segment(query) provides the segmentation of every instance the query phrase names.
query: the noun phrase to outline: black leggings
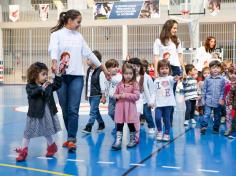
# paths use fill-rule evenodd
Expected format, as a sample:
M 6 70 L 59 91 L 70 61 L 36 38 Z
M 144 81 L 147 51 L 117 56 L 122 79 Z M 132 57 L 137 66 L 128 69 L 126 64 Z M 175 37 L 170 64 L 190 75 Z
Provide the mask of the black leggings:
M 117 131 L 122 132 L 123 132 L 124 123 L 118 123 L 116 124 L 117 128 Z M 131 132 L 135 132 L 136 131 L 135 128 L 134 123 L 128 123 L 128 127 L 130 131 Z

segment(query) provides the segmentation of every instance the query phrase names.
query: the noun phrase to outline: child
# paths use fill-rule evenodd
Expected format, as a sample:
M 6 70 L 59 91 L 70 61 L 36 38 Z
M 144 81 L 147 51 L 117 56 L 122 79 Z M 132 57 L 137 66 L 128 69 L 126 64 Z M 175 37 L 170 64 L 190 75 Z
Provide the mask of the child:
M 219 133 L 220 122 L 221 114 L 221 107 L 224 103 L 223 97 L 224 95 L 224 88 L 225 82 L 224 78 L 220 75 L 221 68 L 221 64 L 219 61 L 215 60 L 211 61 L 209 65 L 210 69 L 210 76 L 207 77 L 204 82 L 202 96 L 202 102 L 204 106 L 204 114 L 201 123 L 201 133 L 204 135 L 208 125 L 208 120 L 210 117 L 212 109 L 214 112 L 214 118 L 213 133 L 217 134 L 218 133 Z
M 204 115 L 203 114 L 203 110 L 204 108 L 202 104 L 202 92 L 204 81 L 206 78 L 207 77 L 210 75 L 210 68 L 208 67 L 204 67 L 202 70 L 202 76 L 199 82 L 198 83 L 198 89 L 199 99 L 197 101 L 197 111 L 198 111 L 200 116 Z
M 134 68 L 136 72 L 136 81 L 138 82 L 139 86 L 140 93 L 140 97 L 136 103 L 138 113 L 139 113 L 140 119 L 136 124 L 135 122 L 136 136 L 136 142 L 139 143 L 140 137 L 140 121 L 143 125 L 145 121 L 145 120 L 142 115 L 143 115 L 143 105 L 144 87 L 144 71 L 141 62 L 142 61 L 138 58 L 130 58 L 128 62 L 129 63 L 133 66 L 133 70 Z
M 115 121 L 117 130 L 116 139 L 115 143 L 112 145 L 112 149 L 116 150 L 120 150 L 122 141 L 124 123 L 127 123 L 130 131 L 130 140 L 127 146 L 127 147 L 132 148 L 130 147 L 135 147 L 137 143 L 136 144 L 135 136 L 136 132 L 134 124 L 138 122 L 139 120 L 139 115 L 137 111 L 136 102 L 139 98 L 140 95 L 139 86 L 136 80 L 135 71 L 132 65 L 128 63 L 125 63 L 122 68 L 122 81 L 118 84 L 115 92 L 114 97 L 117 100 L 115 110 Z
M 98 132 L 100 132 L 104 130 L 105 126 L 104 122 L 100 113 L 99 107 L 100 101 L 103 103 L 107 102 L 106 101 L 105 94 L 105 83 L 106 79 L 105 76 L 100 67 L 97 68 L 94 64 L 93 65 L 89 59 L 87 63 L 89 67 L 87 71 L 86 80 L 86 88 L 85 92 L 86 99 L 90 100 L 89 101 L 90 107 L 90 117 L 88 122 L 86 126 L 82 131 L 83 133 L 87 133 L 87 134 L 91 133 L 95 120 L 97 120 L 98 124 Z M 102 57 L 100 53 L 100 52 L 95 50 L 96 51 L 92 51 L 101 63 Z
M 197 74 L 197 71 L 195 67 L 191 64 L 187 64 L 185 67 L 185 69 L 187 76 L 183 81 L 183 87 L 185 100 L 186 108 L 185 115 L 185 119 L 184 126 L 188 126 L 190 121 L 191 121 L 192 124 L 196 124 L 196 122 L 194 119 L 194 114 L 196 105 L 196 101 L 198 98 L 199 97 L 198 94 L 197 80 L 195 79 Z
M 227 95 L 228 96 L 229 91 L 231 83 L 231 81 L 229 75 L 229 69 L 232 68 L 231 71 L 231 75 L 234 69 L 232 63 L 232 61 L 228 59 L 227 59 L 225 60 L 221 63 L 221 70 L 222 76 L 225 80 L 225 90 L 224 97 L 225 99 Z M 221 122 L 222 124 L 226 122 L 227 120 L 226 121 L 227 114 L 230 114 L 230 112 L 229 108 L 227 113 L 227 108 L 226 106 L 228 105 L 224 105 L 222 106 L 221 115 Z M 225 132 L 226 137 L 229 133 L 229 132 L 227 129 Z M 230 124 L 226 124 L 226 126 L 228 125 Z M 229 115 L 228 118 L 230 118 Z
M 174 84 L 179 77 L 179 76 L 174 77 L 170 75 L 171 67 L 169 61 L 165 59 L 158 61 L 158 67 L 157 72 L 158 70 L 159 77 L 155 79 L 154 84 L 154 90 L 155 94 L 152 98 L 152 104 L 155 104 L 155 117 L 157 129 L 157 133 L 156 138 L 159 141 L 169 141 L 170 139 L 170 134 L 169 136 L 171 126 L 170 121 L 171 112 L 174 106 L 176 106 L 175 96 L 174 95 L 173 88 Z M 161 118 L 163 118 L 163 120 L 165 127 L 165 131 L 163 136 L 162 127 L 162 123 Z
M 108 110 L 108 114 L 112 119 L 114 122 L 114 118 L 115 110 L 116 100 L 113 98 L 114 96 L 115 91 L 118 84 L 122 79 L 122 75 L 118 73 L 118 69 L 119 65 L 118 61 L 114 59 L 109 59 L 105 64 L 105 65 L 107 69 L 111 74 L 111 80 L 107 81 L 106 84 L 106 92 L 108 93 L 109 99 Z M 113 132 L 117 133 L 116 132 L 115 129 Z
M 57 111 L 56 105 L 53 96 L 53 92 L 60 88 L 61 84 L 61 77 L 56 76 L 53 83 L 47 82 L 48 72 L 48 67 L 43 63 L 37 62 L 32 64 L 27 71 L 27 81 L 26 90 L 28 98 L 29 109 L 28 109 L 26 125 L 25 127 L 22 148 L 15 149 L 18 154 L 16 161 L 20 162 L 25 160 L 27 156 L 28 152 L 28 146 L 31 138 L 43 136 L 47 139 L 47 146 L 48 144 L 47 150 L 46 157 L 52 157 L 57 151 L 57 145 L 56 145 L 52 135 L 56 134 L 57 132 L 61 131 L 61 127 L 58 119 L 56 115 Z
M 144 81 L 143 85 L 144 87 L 143 104 L 143 115 L 146 120 L 146 121 L 148 125 L 149 130 L 148 131 L 149 134 L 154 134 L 155 132 L 155 126 L 153 120 L 151 109 L 152 104 L 151 103 L 151 97 L 154 92 L 154 84 L 152 79 L 146 72 L 146 71 L 148 68 L 148 61 L 146 60 L 142 60 L 141 62 L 143 67 L 144 73 Z
M 227 134 L 230 139 L 235 139 L 236 137 L 236 112 L 235 114 L 236 108 L 236 70 L 234 66 L 232 66 L 230 70 L 229 68 L 229 76 L 231 81 L 229 93 L 228 98 L 226 98 L 226 103 L 227 113 L 226 124 L 227 130 L 225 131 L 229 134 Z
M 230 68 L 228 68 L 227 76 L 228 74 L 228 79 L 229 79 L 225 84 L 224 98 L 225 102 L 226 110 L 226 129 L 224 134 L 225 136 L 229 136 L 231 132 L 232 120 L 232 110 L 235 109 L 234 104 L 235 103 L 234 100 L 236 77 L 236 73 L 235 69 L 233 65 L 232 64 Z M 233 109 L 231 108 L 233 107 Z

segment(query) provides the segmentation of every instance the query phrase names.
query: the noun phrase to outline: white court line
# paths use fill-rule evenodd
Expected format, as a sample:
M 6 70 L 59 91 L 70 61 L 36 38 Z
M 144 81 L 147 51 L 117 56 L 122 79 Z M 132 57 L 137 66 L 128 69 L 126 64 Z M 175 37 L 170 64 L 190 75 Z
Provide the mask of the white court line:
M 208 172 L 215 173 L 219 173 L 219 171 L 213 170 L 208 170 L 202 169 L 198 169 L 198 171 L 203 172 Z
M 99 164 L 114 164 L 116 162 L 111 162 L 101 161 L 96 162 Z
M 142 164 L 134 163 L 130 163 L 131 166 L 146 166 L 146 164 Z
M 19 155 L 8 155 L 8 157 L 12 157 L 15 158 Z
M 84 162 L 84 160 L 82 160 L 76 159 L 78 160 L 74 159 L 67 159 L 67 161 L 78 162 Z
M 48 157 L 37 157 L 38 159 L 51 160 L 54 158 Z
M 177 169 L 178 170 L 182 168 L 179 167 L 169 166 L 162 166 L 162 168 Z

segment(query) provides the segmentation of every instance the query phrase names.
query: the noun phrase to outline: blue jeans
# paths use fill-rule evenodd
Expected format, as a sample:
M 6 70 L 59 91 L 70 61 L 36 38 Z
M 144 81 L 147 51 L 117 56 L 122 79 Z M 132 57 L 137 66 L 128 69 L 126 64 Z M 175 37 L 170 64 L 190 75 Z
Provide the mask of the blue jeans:
M 178 76 L 176 75 L 180 76 L 181 74 L 181 70 L 179 66 L 172 66 L 171 64 L 171 68 L 172 76 Z M 170 122 L 171 120 L 171 126 L 173 121 L 174 108 L 174 106 L 171 111 Z M 173 90 L 174 96 L 176 93 L 176 91 L 177 83 L 178 82 L 174 83 Z
M 63 117 L 65 125 L 68 135 L 68 141 L 76 142 L 76 135 L 78 130 L 78 126 L 79 110 L 81 98 L 84 82 L 84 77 L 82 76 L 67 75 L 63 75 L 62 78 L 62 85 L 60 89 L 57 92 L 59 103 L 62 109 Z
M 104 122 L 100 113 L 99 106 L 101 98 L 101 96 L 95 96 L 93 97 L 89 97 L 90 109 L 90 117 L 87 125 L 93 126 L 93 125 L 95 121 L 96 119 L 98 123 L 104 123 Z
M 165 134 L 169 134 L 170 132 L 170 120 L 171 112 L 173 108 L 173 106 L 167 106 L 165 107 L 157 107 L 155 110 L 155 118 L 157 129 L 158 131 L 162 131 L 162 122 L 161 118 L 163 117 L 163 121 L 165 126 Z
M 143 105 L 143 114 L 147 122 L 148 126 L 148 128 L 155 128 L 155 126 L 153 120 L 151 109 L 150 106 L 149 108 L 147 103 Z
M 222 106 L 220 105 L 217 107 L 216 108 L 210 107 L 206 105 L 205 105 L 204 109 L 204 113 L 203 117 L 201 121 L 201 128 L 203 127 L 207 127 L 208 125 L 208 121 L 210 117 L 212 111 L 213 109 L 214 115 L 214 119 L 213 128 L 215 129 L 219 129 L 220 125 L 221 113 Z
M 113 98 L 111 98 L 109 97 L 108 112 L 108 114 L 112 119 L 114 122 L 114 118 L 115 110 L 116 100 Z

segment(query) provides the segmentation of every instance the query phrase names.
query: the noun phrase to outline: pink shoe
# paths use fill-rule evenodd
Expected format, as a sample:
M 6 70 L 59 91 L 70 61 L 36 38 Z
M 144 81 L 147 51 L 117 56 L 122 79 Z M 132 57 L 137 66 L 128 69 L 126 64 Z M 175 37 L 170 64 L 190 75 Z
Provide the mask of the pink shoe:
M 48 146 L 47 151 L 46 157 L 51 157 L 58 151 L 57 144 L 56 146 L 55 141 L 52 145 Z

